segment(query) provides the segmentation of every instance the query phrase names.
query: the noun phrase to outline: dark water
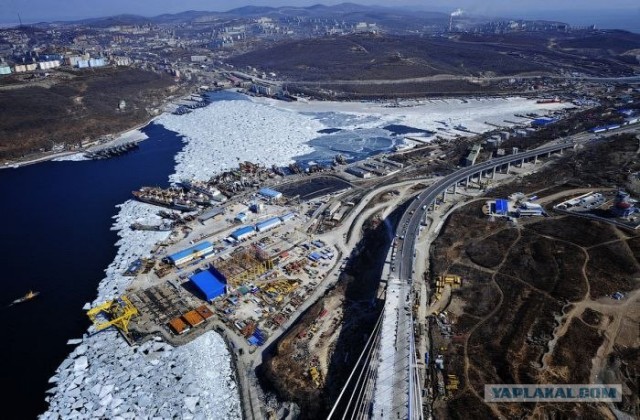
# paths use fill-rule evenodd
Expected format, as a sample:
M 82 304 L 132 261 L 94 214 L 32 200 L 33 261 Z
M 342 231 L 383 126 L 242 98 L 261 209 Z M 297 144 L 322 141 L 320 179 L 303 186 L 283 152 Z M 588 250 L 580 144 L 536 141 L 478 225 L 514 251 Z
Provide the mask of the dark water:
M 392 135 L 418 134 L 428 135 L 432 135 L 435 133 L 428 130 L 420 129 L 404 125 L 398 124 L 393 124 L 382 127 L 386 130 L 392 132 Z
M 342 131 L 342 129 L 338 128 L 326 128 L 328 129 L 324 129 L 318 130 L 318 133 L 325 134 L 330 134 Z
M 97 285 L 104 276 L 104 269 L 115 259 L 117 234 L 109 229 L 118 210 L 115 206 L 131 198 L 131 191 L 143 185 L 166 186 L 174 167 L 174 156 L 182 147 L 182 141 L 176 134 L 159 125 L 152 124 L 142 130 L 151 138 L 139 144 L 139 149 L 120 157 L 107 160 L 74 162 L 48 162 L 16 169 L 0 170 L 0 187 L 2 223 L 0 245 L 2 267 L 0 277 L 3 335 L 0 355 L 2 362 L 2 382 L 6 385 L 2 397 L 2 410 L 4 419 L 33 419 L 47 408 L 44 391 L 54 386 L 46 382 L 73 347 L 65 344 L 71 338 L 81 337 L 89 323 L 81 307 L 96 298 Z M 31 301 L 8 307 L 9 302 L 25 294 L 29 290 L 39 291 L 40 295 Z

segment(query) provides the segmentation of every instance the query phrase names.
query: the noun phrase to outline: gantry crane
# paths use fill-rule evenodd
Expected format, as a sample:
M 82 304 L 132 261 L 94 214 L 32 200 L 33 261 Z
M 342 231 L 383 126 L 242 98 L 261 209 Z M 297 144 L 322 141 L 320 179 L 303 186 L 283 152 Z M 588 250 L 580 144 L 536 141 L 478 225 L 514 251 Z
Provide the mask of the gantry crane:
M 116 327 L 126 334 L 129 332 L 128 327 L 131 319 L 139 313 L 137 309 L 125 295 L 119 298 L 111 301 L 105 302 L 91 309 L 87 313 L 87 315 L 93 323 L 97 331 L 100 331 L 112 326 Z M 98 319 L 98 314 L 104 314 L 108 320 L 104 321 Z

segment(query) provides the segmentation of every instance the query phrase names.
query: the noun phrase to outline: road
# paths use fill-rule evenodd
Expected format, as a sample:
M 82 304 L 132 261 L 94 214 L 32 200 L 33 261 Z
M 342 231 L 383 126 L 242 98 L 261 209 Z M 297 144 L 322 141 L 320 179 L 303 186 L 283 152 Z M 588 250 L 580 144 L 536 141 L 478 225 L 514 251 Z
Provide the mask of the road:
M 586 81 L 608 83 L 640 83 L 640 76 L 618 77 L 601 77 L 579 76 L 579 77 L 555 75 L 531 75 L 519 76 L 515 75 L 507 76 L 481 77 L 451 75 L 446 74 L 421 77 L 397 79 L 380 79 L 354 80 L 296 81 L 272 81 L 260 80 L 265 83 L 280 85 L 303 85 L 326 86 L 355 85 L 387 85 L 428 82 L 447 81 L 488 82 L 500 81 L 512 79 L 540 79 L 545 78 L 559 80 L 567 80 Z
M 398 275 L 401 280 L 411 284 L 413 269 L 413 262 L 416 238 L 420 227 L 420 223 L 431 204 L 444 192 L 453 185 L 479 172 L 490 170 L 496 166 L 500 166 L 541 155 L 556 152 L 560 149 L 573 147 L 573 143 L 567 143 L 541 147 L 533 150 L 490 160 L 482 163 L 461 169 L 439 180 L 423 191 L 408 207 L 399 224 L 399 236 L 404 239 L 399 241 L 398 252 L 399 258 Z

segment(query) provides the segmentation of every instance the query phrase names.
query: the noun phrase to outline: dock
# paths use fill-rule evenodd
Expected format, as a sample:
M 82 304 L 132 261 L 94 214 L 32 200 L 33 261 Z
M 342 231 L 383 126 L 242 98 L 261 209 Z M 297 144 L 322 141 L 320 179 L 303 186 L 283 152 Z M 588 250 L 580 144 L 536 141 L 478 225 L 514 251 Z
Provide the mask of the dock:
M 105 159 L 122 155 L 131 151 L 139 147 L 138 142 L 129 142 L 114 146 L 105 148 L 93 151 L 88 151 L 83 155 L 87 158 L 97 160 L 101 159 Z

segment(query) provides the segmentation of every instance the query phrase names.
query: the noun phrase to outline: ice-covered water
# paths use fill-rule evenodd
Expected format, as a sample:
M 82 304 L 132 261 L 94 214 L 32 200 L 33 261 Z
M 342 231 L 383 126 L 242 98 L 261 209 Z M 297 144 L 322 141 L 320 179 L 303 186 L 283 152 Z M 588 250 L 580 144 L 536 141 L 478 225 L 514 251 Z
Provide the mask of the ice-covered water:
M 415 106 L 395 108 L 376 103 L 301 102 L 286 103 L 264 99 L 236 100 L 231 96 L 224 101 L 216 102 L 185 115 L 163 115 L 155 121 L 184 136 L 185 147 L 176 157 L 175 173 L 169 177 L 174 182 L 185 178 L 206 179 L 223 170 L 237 167 L 238 162 L 247 160 L 268 165 L 283 165 L 295 160 L 303 161 L 331 159 L 337 152 L 356 159 L 390 149 L 403 139 L 386 125 L 399 125 L 409 132 L 413 129 L 435 131 L 439 127 L 448 127 L 447 133 L 440 130 L 436 133 L 446 139 L 462 133 L 452 130 L 453 125 L 462 124 L 473 131 L 480 132 L 495 129 L 485 122 L 507 125 L 505 119 L 517 122 L 516 113 L 543 112 L 564 107 L 558 104 L 540 105 L 525 98 L 456 100 L 411 102 Z M 49 397 L 50 408 L 42 417 L 59 418 L 121 417 L 126 418 L 178 417 L 185 418 L 239 418 L 241 414 L 239 397 L 230 364 L 231 355 L 220 337 L 212 331 L 177 349 L 158 342 L 148 343 L 136 350 L 128 347 L 114 331 L 103 333 L 84 337 L 82 342 L 61 365 L 51 382 L 55 385 Z M 117 256 L 106 271 L 106 276 L 99 285 L 97 303 L 121 295 L 131 281 L 122 274 L 135 259 L 149 255 L 155 244 L 168 236 L 166 232 L 133 231 L 128 227 L 135 221 L 153 221 L 157 209 L 146 204 L 128 201 L 121 205 L 113 227 L 120 237 Z
M 181 116 L 168 114 L 162 116 L 156 121 L 166 128 L 179 133 L 185 136 L 186 145 L 176 158 L 177 164 L 175 174 L 171 176 L 171 181 L 180 181 L 182 177 L 205 180 L 224 170 L 237 168 L 239 162 L 250 161 L 267 165 L 285 165 L 291 163 L 293 157 L 311 152 L 312 148 L 306 143 L 318 135 L 317 131 L 326 127 L 318 121 L 302 114 L 248 101 L 219 101 Z
M 232 370 L 229 351 L 221 337 L 213 332 L 208 332 L 184 346 L 177 348 L 158 342 L 148 343 L 136 349 L 129 347 L 114 330 L 93 335 L 84 335 L 82 342 L 60 366 L 51 381 L 53 387 L 49 398 L 50 406 L 42 418 L 154 418 L 226 418 L 232 419 L 241 417 L 240 401 Z M 105 278 L 99 283 L 97 303 L 122 295 L 132 279 L 121 274 L 138 258 L 149 256 L 154 245 L 168 237 L 168 232 L 143 231 L 131 230 L 128 226 L 137 221 L 153 222 L 158 219 L 156 207 L 130 200 L 121 205 L 113 226 L 119 236 L 117 256 L 107 269 Z

